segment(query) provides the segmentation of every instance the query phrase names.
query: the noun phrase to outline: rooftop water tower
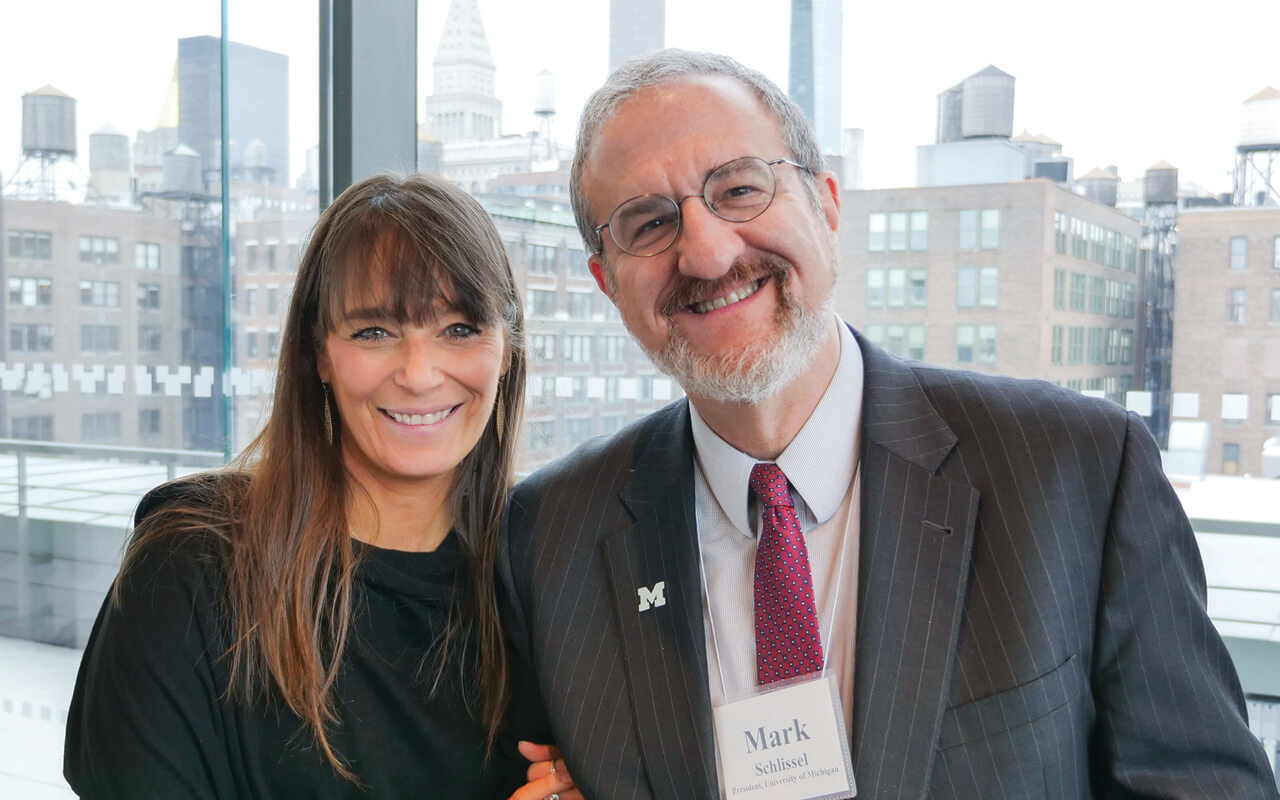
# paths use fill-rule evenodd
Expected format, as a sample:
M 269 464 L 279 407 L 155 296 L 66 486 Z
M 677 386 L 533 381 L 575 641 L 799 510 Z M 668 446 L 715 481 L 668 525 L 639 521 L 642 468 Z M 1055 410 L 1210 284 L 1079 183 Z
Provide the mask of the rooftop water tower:
M 49 84 L 22 97 L 22 161 L 8 184 L 14 195 L 26 199 L 50 201 L 58 199 L 59 187 L 58 175 L 60 164 L 73 164 L 77 153 L 75 99 Z M 69 188 L 76 188 L 72 182 Z
M 1234 177 L 1233 204 L 1240 206 L 1280 206 L 1280 91 L 1272 87 L 1267 87 L 1243 102 L 1242 121 Z

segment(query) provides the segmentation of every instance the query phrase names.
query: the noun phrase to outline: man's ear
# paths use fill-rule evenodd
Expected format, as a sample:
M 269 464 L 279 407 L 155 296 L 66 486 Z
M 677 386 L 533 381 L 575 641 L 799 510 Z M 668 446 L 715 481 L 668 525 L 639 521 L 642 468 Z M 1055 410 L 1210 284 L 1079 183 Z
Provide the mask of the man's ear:
M 588 263 L 589 269 L 599 289 L 612 301 L 616 304 L 614 293 L 611 289 L 611 283 L 606 272 L 608 268 L 602 255 L 593 254 L 588 259 Z
M 818 193 L 820 203 L 829 228 L 834 232 L 838 230 L 840 217 L 840 194 L 838 180 L 833 172 L 825 171 L 815 174 L 815 187 Z

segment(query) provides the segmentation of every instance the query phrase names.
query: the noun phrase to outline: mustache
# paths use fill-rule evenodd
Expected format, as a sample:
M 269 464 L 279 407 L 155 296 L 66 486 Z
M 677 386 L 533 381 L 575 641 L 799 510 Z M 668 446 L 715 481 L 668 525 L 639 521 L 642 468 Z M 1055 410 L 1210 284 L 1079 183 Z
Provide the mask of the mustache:
M 736 260 L 726 275 L 714 281 L 708 281 L 696 278 L 682 277 L 664 303 L 661 310 L 665 317 L 672 318 L 679 311 L 689 306 L 724 294 L 742 283 L 764 277 L 771 277 L 778 281 L 780 287 L 787 285 L 793 266 L 789 261 L 775 254 L 766 254 L 755 258 Z

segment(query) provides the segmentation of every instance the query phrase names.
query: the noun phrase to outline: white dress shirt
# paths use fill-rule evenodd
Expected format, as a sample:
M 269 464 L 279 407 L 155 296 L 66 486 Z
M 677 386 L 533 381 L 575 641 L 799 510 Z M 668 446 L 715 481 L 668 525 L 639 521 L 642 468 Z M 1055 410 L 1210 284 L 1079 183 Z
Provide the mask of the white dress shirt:
M 812 415 L 775 461 L 791 484 L 796 513 L 808 548 L 815 599 L 828 671 L 837 677 L 847 731 L 851 730 L 859 540 L 859 514 L 857 470 L 859 429 L 863 384 L 863 364 L 859 348 L 847 326 L 840 320 L 840 356 L 835 373 Z M 692 430 L 695 447 L 695 503 L 703 576 L 704 630 L 708 660 L 710 694 L 713 706 L 753 693 L 757 685 L 754 613 L 754 570 L 761 510 L 749 493 L 749 477 L 756 460 L 727 443 L 710 428 L 691 403 Z

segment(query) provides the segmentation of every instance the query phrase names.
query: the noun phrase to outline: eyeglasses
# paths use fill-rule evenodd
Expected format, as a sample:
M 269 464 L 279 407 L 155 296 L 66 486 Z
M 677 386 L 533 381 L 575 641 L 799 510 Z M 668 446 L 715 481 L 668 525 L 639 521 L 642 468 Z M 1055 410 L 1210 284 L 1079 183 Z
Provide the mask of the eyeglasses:
M 768 209 L 775 195 L 777 179 L 773 167 L 778 164 L 787 164 L 808 171 L 804 166 L 784 158 L 769 161 L 756 157 L 749 156 L 733 160 L 714 169 L 705 180 L 701 195 L 689 195 L 678 200 L 659 194 L 646 194 L 624 201 L 612 213 L 607 222 L 594 228 L 598 247 L 603 250 L 601 231 L 608 227 L 611 238 L 621 251 L 636 257 L 649 257 L 663 252 L 675 242 L 679 234 L 682 220 L 681 204 L 691 197 L 699 197 L 710 212 L 727 221 L 740 223 L 752 220 Z

